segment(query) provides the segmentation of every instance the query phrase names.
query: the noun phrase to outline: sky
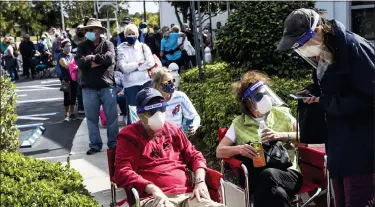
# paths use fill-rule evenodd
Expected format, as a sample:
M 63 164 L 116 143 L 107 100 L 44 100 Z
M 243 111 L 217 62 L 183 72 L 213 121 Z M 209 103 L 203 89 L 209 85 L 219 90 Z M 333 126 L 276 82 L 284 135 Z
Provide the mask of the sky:
M 143 13 L 143 1 L 139 2 L 128 2 L 129 8 L 129 14 L 135 14 L 136 12 Z M 159 7 L 157 3 L 150 1 L 152 2 L 146 2 L 146 12 L 159 12 Z

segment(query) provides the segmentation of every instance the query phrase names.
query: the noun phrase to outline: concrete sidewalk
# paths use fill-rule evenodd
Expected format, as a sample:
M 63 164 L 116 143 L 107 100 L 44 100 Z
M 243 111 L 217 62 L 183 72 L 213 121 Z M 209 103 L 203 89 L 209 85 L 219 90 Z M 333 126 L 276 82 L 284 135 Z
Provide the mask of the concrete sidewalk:
M 106 151 L 108 148 L 106 144 L 107 140 L 106 128 L 100 128 L 101 136 L 103 140 L 103 147 L 102 151 L 93 155 L 86 155 L 86 151 L 90 148 L 88 148 L 89 140 L 88 135 L 87 122 L 85 118 L 81 124 L 75 136 L 73 141 L 73 145 L 71 150 L 70 163 L 71 167 L 75 169 L 80 172 L 84 180 L 83 183 L 86 187 L 100 204 L 104 206 L 109 206 L 111 198 L 110 189 L 110 184 Z M 117 189 L 117 201 L 124 199 L 126 197 L 125 193 L 123 189 Z M 119 126 L 119 131 L 122 127 L 124 126 Z M 122 206 L 128 206 L 127 204 Z

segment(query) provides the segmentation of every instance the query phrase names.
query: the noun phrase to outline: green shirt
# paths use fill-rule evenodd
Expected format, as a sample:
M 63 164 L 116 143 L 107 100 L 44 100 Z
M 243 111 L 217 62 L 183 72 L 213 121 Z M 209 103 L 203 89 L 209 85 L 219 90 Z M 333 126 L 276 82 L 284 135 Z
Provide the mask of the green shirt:
M 234 128 L 235 130 L 236 138 L 235 145 L 241 145 L 246 144 L 250 142 L 259 142 L 261 138 L 258 136 L 259 123 L 251 117 L 247 115 L 243 114 L 244 115 L 237 116 L 233 121 Z M 293 132 L 293 124 L 295 121 L 294 117 L 290 115 L 290 109 L 285 107 L 273 107 L 269 114 L 266 116 L 265 121 L 267 128 L 271 129 L 277 132 Z M 295 149 L 294 145 L 290 143 L 284 143 L 284 146 L 288 151 L 291 161 L 293 165 L 291 168 L 297 170 L 297 163 Z

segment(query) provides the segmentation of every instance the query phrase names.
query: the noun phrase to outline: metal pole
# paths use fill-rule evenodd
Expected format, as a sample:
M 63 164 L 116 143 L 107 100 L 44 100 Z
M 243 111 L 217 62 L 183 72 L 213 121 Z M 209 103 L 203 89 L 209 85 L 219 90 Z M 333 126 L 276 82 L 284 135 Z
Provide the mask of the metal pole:
M 202 78 L 202 70 L 201 65 L 200 52 L 200 48 L 198 38 L 197 29 L 197 25 L 195 11 L 196 11 L 195 6 L 195 1 L 191 1 L 191 8 L 193 24 L 193 30 L 195 46 L 196 54 L 196 64 L 198 65 L 199 73 L 199 77 Z
M 228 0 L 227 5 L 227 6 L 228 18 L 230 14 L 230 2 Z
M 109 39 L 111 34 L 110 33 L 110 28 L 109 13 L 109 9 L 108 6 L 106 12 L 107 10 L 107 38 Z
M 205 50 L 204 45 L 205 47 L 203 34 L 202 23 L 202 19 L 200 9 L 201 11 L 200 2 L 201 1 L 197 1 L 198 10 L 199 26 L 199 31 L 201 39 L 201 51 L 203 63 L 204 66 L 205 63 L 204 50 L 204 48 Z
M 210 27 L 209 29 L 211 37 L 210 40 L 211 48 L 213 48 L 213 40 L 212 25 L 211 10 L 211 2 L 208 2 L 209 13 L 209 17 Z
M 146 1 L 144 0 L 143 4 L 144 10 L 144 22 L 147 22 L 146 7 Z
M 62 0 L 60 0 L 60 8 L 61 16 L 62 26 L 62 30 L 65 31 L 64 14 L 63 16 L 63 5 Z

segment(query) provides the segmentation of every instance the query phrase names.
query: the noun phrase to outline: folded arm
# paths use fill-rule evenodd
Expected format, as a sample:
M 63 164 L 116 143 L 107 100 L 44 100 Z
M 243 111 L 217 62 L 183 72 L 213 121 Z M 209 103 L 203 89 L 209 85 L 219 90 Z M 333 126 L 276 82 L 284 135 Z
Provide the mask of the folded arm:
M 108 41 L 106 41 L 105 44 L 107 45 L 107 49 L 106 53 L 102 54 L 99 53 L 95 55 L 94 62 L 102 66 L 105 66 L 102 68 L 109 69 L 107 68 L 115 63 L 115 55 L 114 46 L 112 42 Z
M 129 74 L 137 70 L 139 66 L 138 62 L 135 61 L 129 62 L 126 60 L 126 53 L 125 48 L 118 47 L 117 64 L 117 65 L 121 71 L 125 74 Z M 122 44 L 124 44 L 123 42 Z

